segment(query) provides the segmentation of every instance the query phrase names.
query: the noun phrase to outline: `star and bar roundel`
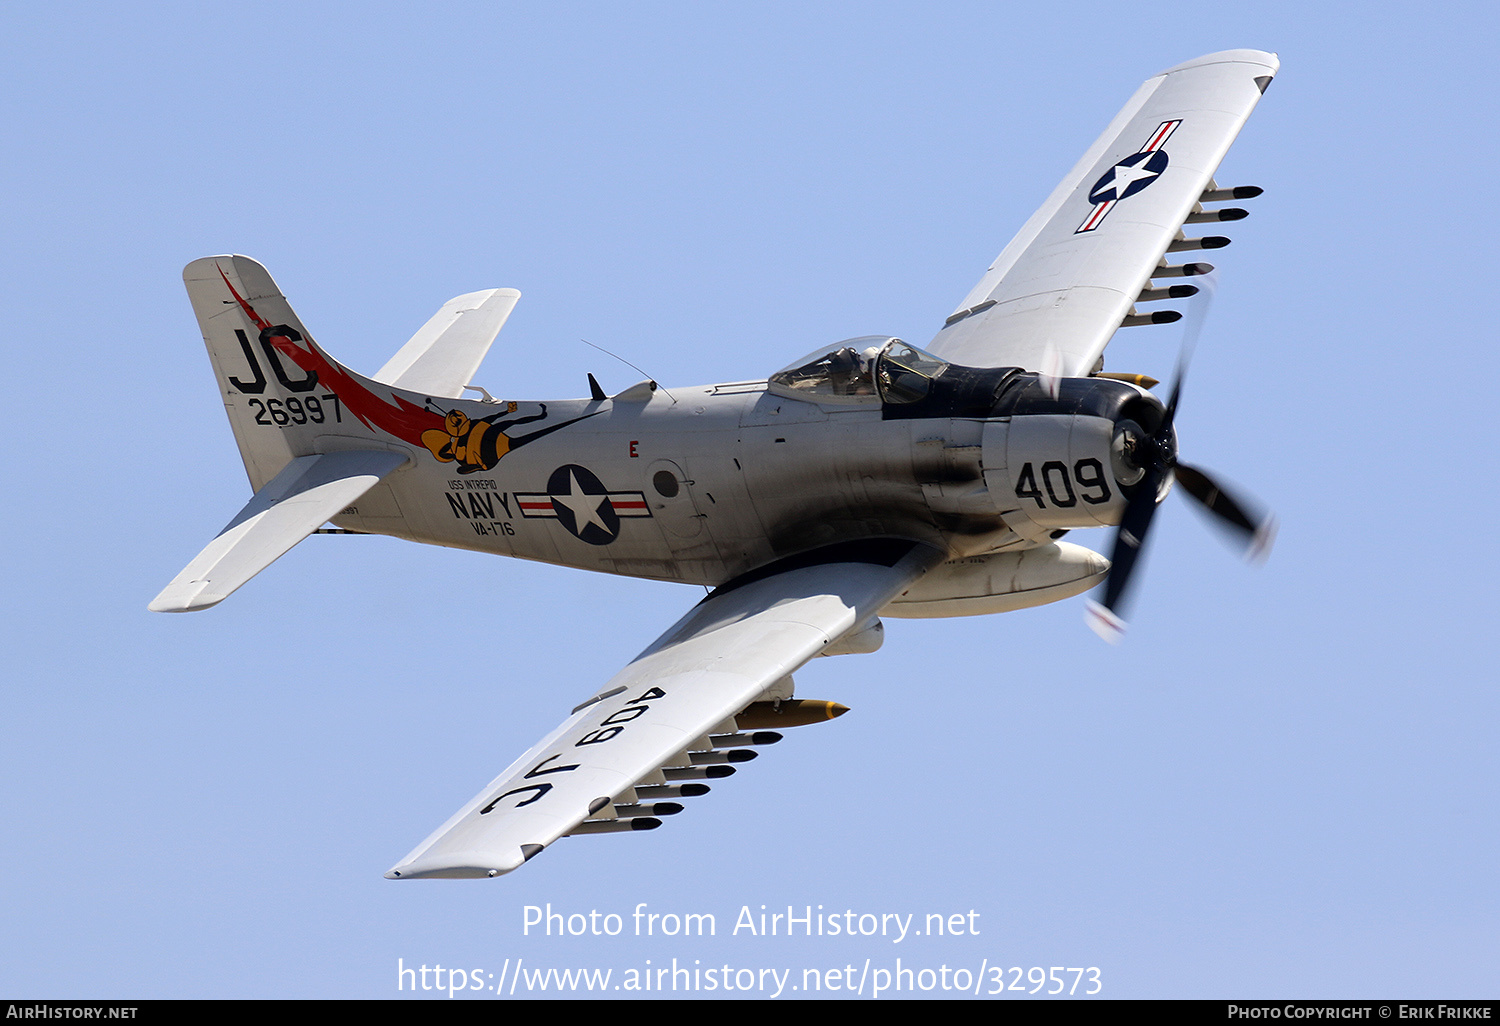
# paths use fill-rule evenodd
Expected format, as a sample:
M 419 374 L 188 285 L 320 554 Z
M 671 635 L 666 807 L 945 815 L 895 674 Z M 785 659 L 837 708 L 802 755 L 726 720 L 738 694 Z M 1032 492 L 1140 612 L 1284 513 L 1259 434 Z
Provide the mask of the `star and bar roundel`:
M 1168 167 L 1169 156 L 1162 147 L 1183 119 L 1176 119 L 1162 123 L 1153 131 L 1140 151 L 1119 161 L 1102 175 L 1091 189 L 1088 198 L 1093 208 L 1083 223 L 1075 230 L 1075 234 L 1093 231 L 1099 226 L 1116 203 L 1142 191 L 1155 181 Z
M 568 463 L 558 468 L 550 476 L 544 493 L 515 493 L 521 515 L 525 518 L 556 519 L 571 533 L 588 544 L 607 545 L 619 536 L 621 519 L 652 516 L 642 491 L 610 491 L 588 468 Z

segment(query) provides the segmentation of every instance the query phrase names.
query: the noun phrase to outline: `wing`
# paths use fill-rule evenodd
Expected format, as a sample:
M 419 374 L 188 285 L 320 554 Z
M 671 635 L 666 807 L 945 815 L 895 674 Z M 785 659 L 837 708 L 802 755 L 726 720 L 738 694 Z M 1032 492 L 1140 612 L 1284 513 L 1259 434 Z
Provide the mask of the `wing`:
M 1164 254 L 1224 244 L 1183 239 L 1183 224 L 1241 217 L 1244 211 L 1203 211 L 1200 203 L 1256 195 L 1260 190 L 1218 190 L 1212 179 L 1216 169 L 1280 65 L 1274 54 L 1238 49 L 1209 55 L 1168 70 L 1146 81 L 1054 192 L 1009 244 L 927 347 L 933 353 L 958 364 L 974 366 L 1058 367 L 1063 376 L 1089 374 L 1118 326 L 1151 321 L 1133 311 L 1134 302 L 1169 298 L 1166 288 L 1143 294 L 1151 278 L 1200 273 L 1195 265 L 1167 267 Z
M 408 390 L 444 398 L 459 398 L 480 364 L 520 297 L 516 289 L 493 289 L 459 296 L 447 302 L 374 376 L 375 380 Z
M 516 761 L 385 876 L 392 878 L 494 876 L 514 870 L 562 835 L 655 826 L 653 799 L 700 793 L 705 787 L 679 784 L 732 773 L 731 764 L 752 756 L 738 746 L 757 742 L 734 718 L 766 691 L 843 636 L 870 624 L 881 608 L 943 558 L 936 549 L 904 542 L 843 547 L 820 563 L 797 560 L 757 572 L 717 589 L 580 707 L 554 731 Z
M 408 460 L 407 456 L 392 451 L 350 450 L 296 458 L 254 495 L 248 504 L 150 604 L 151 611 L 166 612 L 197 611 L 217 604 Z

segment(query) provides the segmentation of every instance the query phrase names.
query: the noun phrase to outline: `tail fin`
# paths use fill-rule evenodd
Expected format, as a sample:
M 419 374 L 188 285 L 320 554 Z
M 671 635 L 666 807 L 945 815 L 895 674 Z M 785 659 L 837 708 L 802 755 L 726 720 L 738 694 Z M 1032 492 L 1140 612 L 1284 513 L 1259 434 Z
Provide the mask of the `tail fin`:
M 443 429 L 444 412 L 419 404 L 420 397 L 362 377 L 333 361 L 316 345 L 264 266 L 246 256 L 232 255 L 201 258 L 185 267 L 184 279 L 252 486 L 258 492 L 293 460 L 335 448 L 384 448 L 413 453 L 423 449 L 422 432 Z M 330 446 L 331 437 L 349 440 Z
M 424 397 L 366 379 L 337 364 L 317 347 L 265 268 L 245 256 L 218 256 L 196 260 L 184 270 L 184 281 L 198 319 L 225 406 L 255 493 L 243 510 L 149 605 L 154 611 L 192 611 L 216 604 L 411 459 L 423 445 L 422 432 L 439 432 L 445 440 L 444 414 L 418 404 Z
M 244 256 L 215 256 L 194 261 L 184 269 L 183 278 L 199 323 L 221 393 L 253 489 L 258 491 L 295 458 L 314 454 L 314 430 L 335 420 L 336 401 L 316 372 L 303 370 L 298 364 L 285 358 L 271 340 L 277 336 L 303 343 L 310 336 L 264 266 Z

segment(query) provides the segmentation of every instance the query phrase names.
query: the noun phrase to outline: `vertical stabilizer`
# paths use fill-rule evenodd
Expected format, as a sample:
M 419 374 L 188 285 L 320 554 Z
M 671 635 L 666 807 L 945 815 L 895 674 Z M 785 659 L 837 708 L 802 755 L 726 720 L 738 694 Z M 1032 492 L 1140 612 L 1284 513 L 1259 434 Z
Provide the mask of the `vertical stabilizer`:
M 337 400 L 315 370 L 305 370 L 272 343 L 275 338 L 310 341 L 307 331 L 265 268 L 251 258 L 235 255 L 208 257 L 194 261 L 184 269 L 184 281 L 201 329 L 239 449 L 253 488 L 258 491 L 293 459 L 315 453 L 314 439 L 341 418 Z

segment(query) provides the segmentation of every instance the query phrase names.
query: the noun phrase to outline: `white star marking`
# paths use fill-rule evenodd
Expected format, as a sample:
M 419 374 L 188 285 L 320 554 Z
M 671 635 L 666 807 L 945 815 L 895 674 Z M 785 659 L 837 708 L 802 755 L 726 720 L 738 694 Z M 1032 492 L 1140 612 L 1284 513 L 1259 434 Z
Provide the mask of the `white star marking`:
M 1154 178 L 1157 173 L 1146 169 L 1144 165 L 1149 162 L 1149 158 L 1135 165 L 1117 164 L 1113 169 L 1114 175 L 1113 186 L 1116 200 L 1121 199 L 1132 183 L 1143 178 Z
M 574 529 L 576 534 L 581 535 L 589 524 L 596 525 L 607 534 L 611 533 L 603 520 L 597 514 L 602 505 L 609 501 L 608 495 L 590 495 L 583 492 L 576 476 L 576 472 L 570 471 L 569 478 L 569 492 L 564 495 L 553 494 L 550 498 L 568 508 L 574 515 Z

